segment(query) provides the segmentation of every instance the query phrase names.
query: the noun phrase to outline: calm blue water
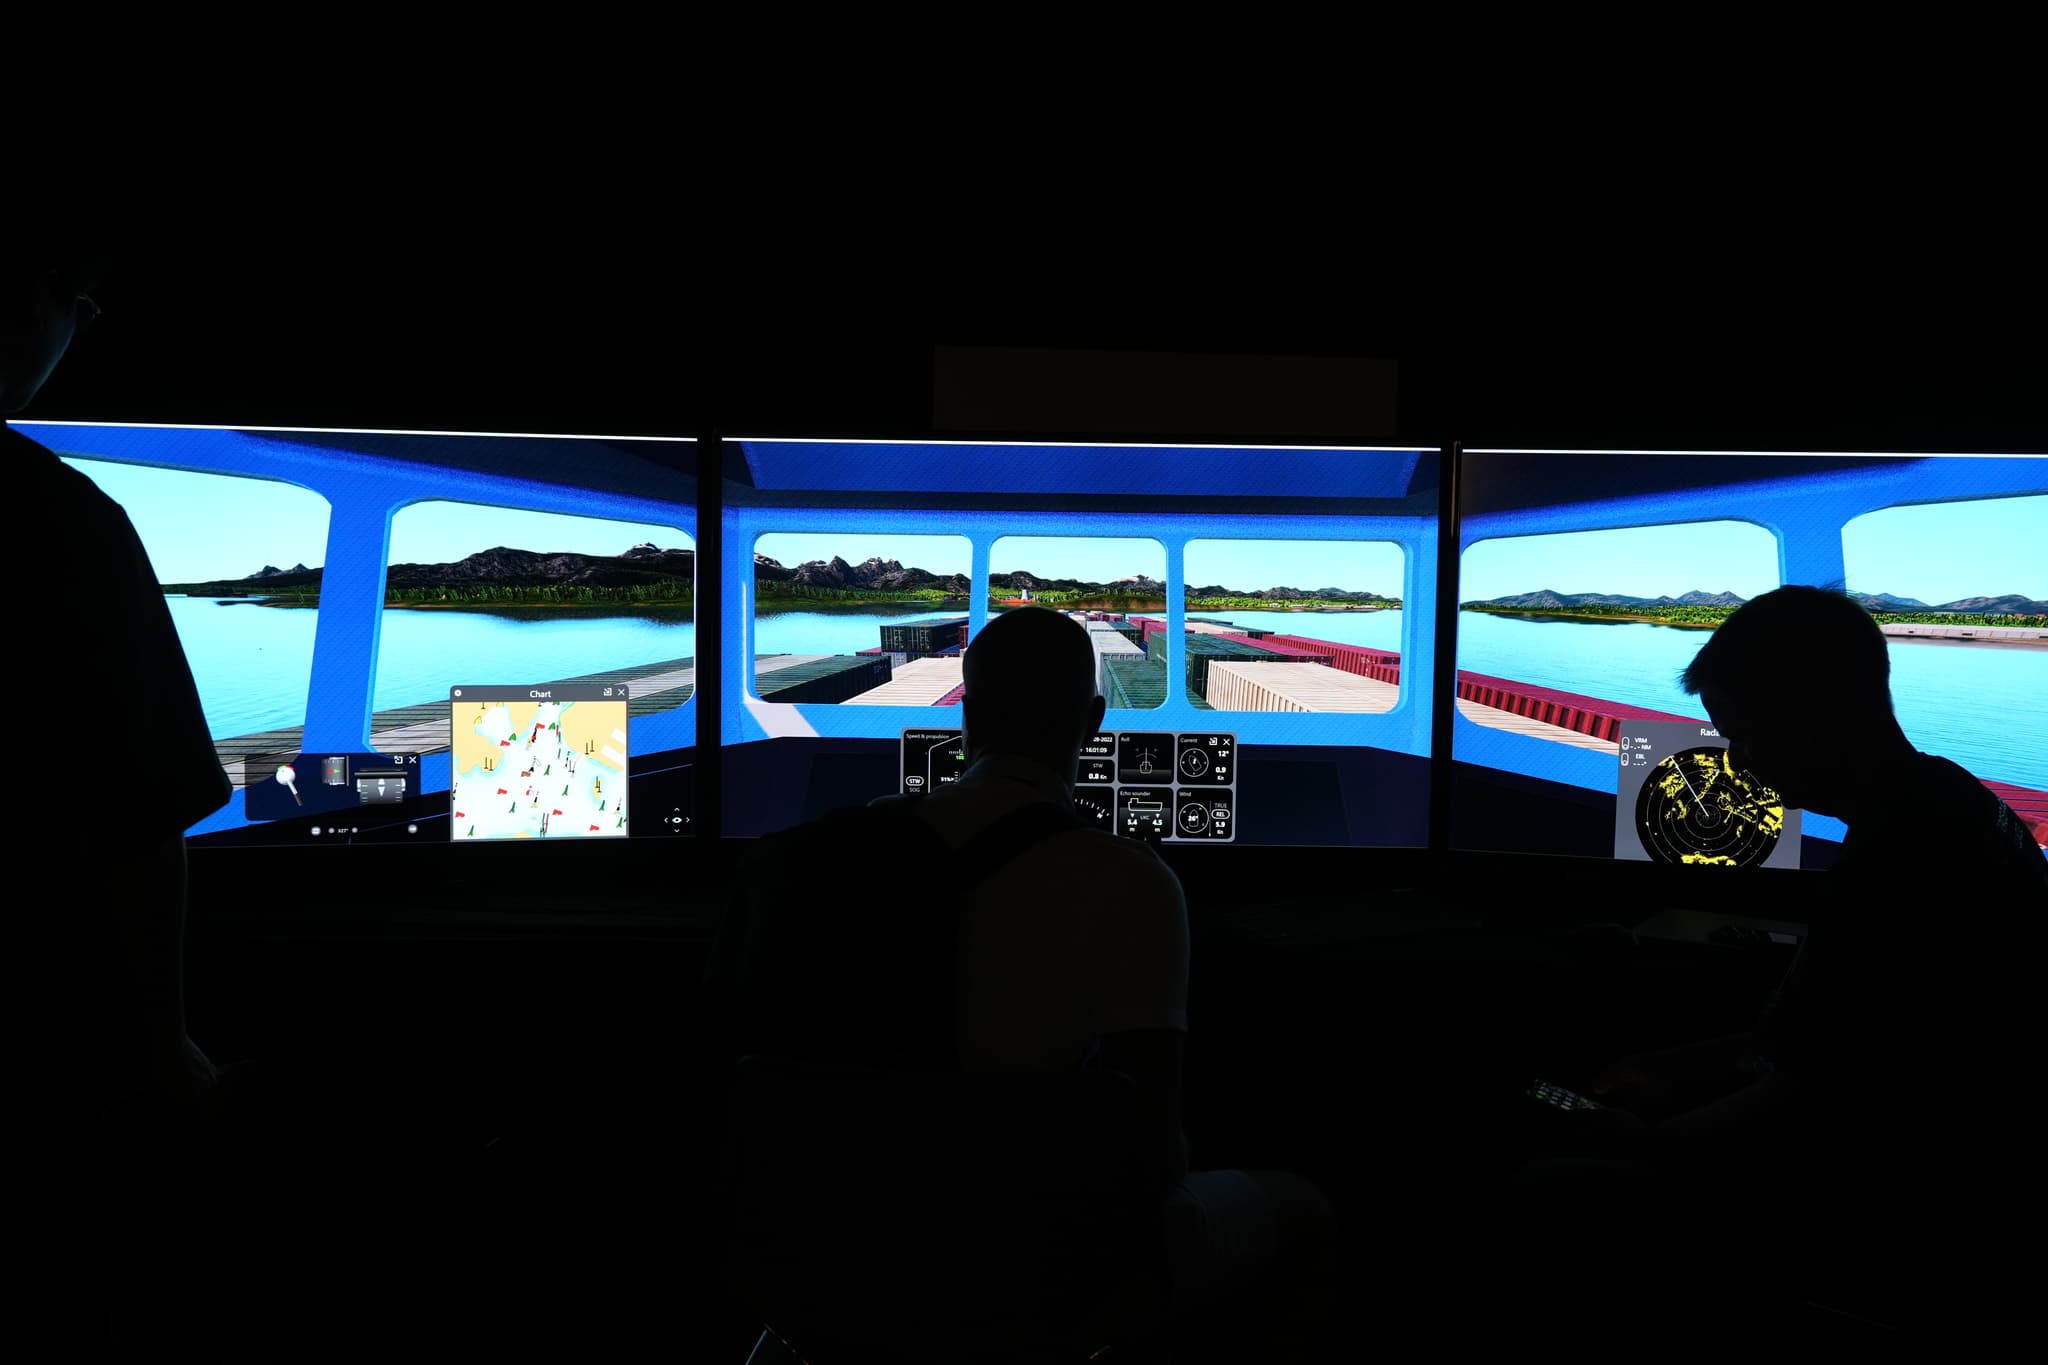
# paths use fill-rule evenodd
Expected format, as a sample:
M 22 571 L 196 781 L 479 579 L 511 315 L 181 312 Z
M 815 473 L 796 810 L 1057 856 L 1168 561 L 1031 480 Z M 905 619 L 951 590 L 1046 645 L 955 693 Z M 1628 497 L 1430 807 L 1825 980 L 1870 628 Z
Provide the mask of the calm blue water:
M 685 614 L 600 616 L 570 615 L 552 618 L 467 611 L 383 611 L 373 710 L 443 699 L 449 685 L 465 680 L 493 683 L 552 680 L 694 656 L 694 624 Z
M 267 608 L 250 603 L 221 607 L 214 599 L 171 596 L 166 601 L 192 671 L 210 731 L 217 738 L 303 724 L 310 682 L 316 615 L 314 610 Z
M 1890 643 L 1894 705 L 1901 727 L 1919 749 L 1953 759 L 1979 777 L 2048 790 L 2048 648 L 1948 644 L 1894 639 Z M 1634 623 L 1551 622 L 1460 612 L 1457 662 L 1460 669 L 1703 719 L 1704 708 L 1678 686 L 1677 677 L 1707 637 L 1706 632 Z
M 694 656 L 694 624 L 643 615 L 543 618 L 470 612 L 387 610 L 383 615 L 373 707 L 378 710 L 442 699 L 451 683 L 540 681 Z M 268 608 L 249 603 L 221 606 L 214 599 L 173 597 L 166 599 L 193 672 L 210 730 L 220 738 L 302 724 L 309 686 L 317 612 L 313 610 Z
M 755 654 L 797 654 L 848 655 L 880 645 L 880 627 L 884 624 L 903 624 L 968 616 L 966 604 L 951 610 L 933 611 L 923 605 L 892 610 L 865 604 L 841 610 L 830 609 L 758 613 L 751 629 Z
M 1193 611 L 1190 615 L 1226 621 L 1239 626 L 1397 652 L 1401 650 L 1401 632 L 1404 613 L 1396 608 L 1372 612 L 1340 613 L 1313 613 L 1270 611 Z

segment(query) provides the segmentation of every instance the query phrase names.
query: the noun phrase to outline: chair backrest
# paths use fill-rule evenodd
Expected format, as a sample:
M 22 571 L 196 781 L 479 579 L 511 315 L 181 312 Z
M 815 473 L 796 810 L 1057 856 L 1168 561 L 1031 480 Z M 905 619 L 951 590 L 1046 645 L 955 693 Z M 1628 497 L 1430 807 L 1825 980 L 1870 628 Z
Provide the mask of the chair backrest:
M 734 1222 L 729 1264 L 732 1287 L 754 1312 L 796 1342 L 808 1333 L 836 1341 L 883 1344 L 907 1360 L 923 1342 L 937 1359 L 970 1360 L 969 1342 L 1084 1339 L 1102 1331 L 1095 1317 L 1111 1297 L 1162 1278 L 1164 1253 L 1159 1198 L 1141 1188 L 1134 1088 L 1128 1078 L 1110 1071 L 971 1073 L 884 1071 L 748 1056 L 738 1063 L 725 1163 Z
M 730 992 L 737 1049 L 851 1065 L 885 1064 L 917 1070 L 957 1067 L 959 917 L 975 888 L 1041 841 L 1081 826 L 1070 806 L 1034 801 L 1007 813 L 954 849 L 916 813 L 918 798 L 843 809 L 765 839 L 744 860 L 731 899 L 723 988 Z

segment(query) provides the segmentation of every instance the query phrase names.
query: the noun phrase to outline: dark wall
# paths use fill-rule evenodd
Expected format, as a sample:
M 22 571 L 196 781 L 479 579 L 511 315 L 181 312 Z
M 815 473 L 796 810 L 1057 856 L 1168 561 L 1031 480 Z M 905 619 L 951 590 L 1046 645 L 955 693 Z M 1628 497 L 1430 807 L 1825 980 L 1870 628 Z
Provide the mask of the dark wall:
M 1397 359 L 1399 434 L 1430 439 L 2038 448 L 2044 436 L 2031 389 L 2040 287 L 2023 238 L 2030 152 L 2015 7 L 1893 31 L 1873 21 L 1780 18 L 1755 31 L 1686 11 L 1618 17 L 1605 6 L 1564 5 L 1511 16 L 1402 5 L 1306 28 L 1223 20 L 952 19 L 867 7 L 847 18 L 708 11 L 674 34 L 596 8 L 536 28 L 471 26 L 362 8 L 229 25 L 157 18 L 48 44 L 7 94 L 28 143 L 10 171 L 14 202 L 34 214 L 56 167 L 90 164 L 97 222 L 121 247 L 104 321 L 38 403 L 39 416 L 557 430 L 922 432 L 930 423 L 932 347 L 940 343 Z

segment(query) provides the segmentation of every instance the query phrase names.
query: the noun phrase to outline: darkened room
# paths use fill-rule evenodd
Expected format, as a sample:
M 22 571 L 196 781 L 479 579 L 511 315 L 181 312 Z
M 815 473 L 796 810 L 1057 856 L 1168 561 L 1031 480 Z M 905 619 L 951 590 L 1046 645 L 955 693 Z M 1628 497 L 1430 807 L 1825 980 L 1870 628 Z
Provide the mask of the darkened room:
M 29 628 L 13 653 L 57 734 L 22 734 L 59 802 L 21 830 L 16 918 L 93 926 L 29 932 L 19 1045 L 60 1059 L 27 1073 L 29 1130 L 27 1184 L 50 1194 L 53 1290 L 22 1288 L 26 1358 L 248 1362 L 365 1359 L 730 1362 L 2006 1358 L 2039 1332 L 2040 934 L 2048 919 L 2048 422 L 2042 417 L 2041 120 L 2018 5 L 1954 6 L 1911 23 L 1870 13 L 1394 6 L 1353 15 L 581 9 L 446 16 L 391 9 L 38 25 L 10 42 L 5 250 L 61 300 L 69 346 L 7 424 L 42 478 L 96 485 L 135 528 L 29 509 Z M 1037 1006 L 948 990 L 964 1039 L 934 1075 L 886 1057 L 835 1081 L 739 1062 L 745 1030 L 811 1019 L 854 1056 L 920 1000 L 914 926 L 934 924 L 968 964 L 997 908 L 1082 841 L 1101 854 L 1030 911 L 1107 945 L 1161 899 L 1185 905 L 1172 1007 L 1092 1000 L 1088 1066 L 961 1062 Z M 1112 1039 L 1172 1033 L 1178 1165 L 1214 1257 L 1186 1275 L 1147 1209 L 1128 1245 L 1096 1222 L 1050 1276 L 1095 1314 L 1029 1341 L 969 1319 L 964 1299 L 1012 1276 L 1075 1135 L 1111 1122 L 1047 1076 L 1109 1077 L 1105 1113 L 1154 1096 Z M 1094 679 L 1058 824 L 909 844 L 786 842 L 836 810 L 944 810 L 1002 743 L 973 642 L 1051 616 Z M 205 1078 L 166 1112 L 92 1133 L 103 1087 L 62 1036 L 128 977 L 59 959 L 95 951 L 135 972 L 123 901 L 151 818 L 183 853 L 182 1011 Z M 1763 668 L 1834 775 L 1765 783 L 1766 727 L 1738 705 L 1735 619 L 1784 584 L 1830 587 L 1885 646 L 1873 703 L 1820 629 Z M 131 538 L 146 551 L 230 795 L 171 820 L 181 752 L 90 601 Z M 2033 861 L 1952 838 L 1929 754 Z M 1854 1010 L 1856 1047 L 1780 1032 L 1794 996 Z M 1768 1089 L 1830 1117 L 1693 1122 Z M 1022 1067 L 1032 1082 L 988 1113 L 934 1101 Z M 1179 1306 L 1104 1309 L 1126 1274 Z M 1269 1201 L 1243 1228 L 1202 1174 Z M 1062 960 L 1061 992 L 1136 990 Z M 819 975 L 775 985 L 770 947 Z

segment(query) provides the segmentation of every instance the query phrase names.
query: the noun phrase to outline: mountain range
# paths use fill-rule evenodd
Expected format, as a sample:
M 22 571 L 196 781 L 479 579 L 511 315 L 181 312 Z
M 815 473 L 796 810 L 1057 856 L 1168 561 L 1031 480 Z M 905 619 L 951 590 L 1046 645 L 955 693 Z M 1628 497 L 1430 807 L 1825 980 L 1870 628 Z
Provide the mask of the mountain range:
M 1546 589 L 1535 592 L 1464 602 L 1463 607 L 1488 606 L 1527 610 L 1568 610 L 1574 607 L 1595 606 L 1650 609 L 1678 606 L 1740 606 L 1746 599 L 1730 592 L 1711 593 L 1695 590 L 1681 595 L 1649 598 L 1603 593 L 1561 593 Z M 1886 593 L 1853 593 L 1848 594 L 1871 612 L 1927 612 L 2048 615 L 2048 603 L 2012 594 L 1996 597 L 1972 597 L 1935 605 Z
M 937 589 L 950 595 L 965 596 L 971 591 L 966 575 L 939 575 L 914 567 L 907 568 L 897 561 L 874 556 L 855 566 L 840 558 L 808 561 L 790 569 L 771 557 L 756 552 L 754 563 L 756 581 L 784 582 L 823 587 L 885 591 Z
M 446 563 L 403 563 L 388 566 L 386 589 L 452 588 L 491 585 L 510 587 L 570 586 L 581 587 L 618 587 L 678 585 L 687 593 L 694 585 L 694 550 L 639 544 L 614 557 L 573 552 L 537 552 L 498 546 Z M 268 565 L 244 578 L 163 586 L 165 591 L 196 595 L 246 593 L 254 589 L 269 592 L 297 589 L 318 590 L 324 571 L 299 564 L 287 571 Z
M 1189 588 L 1187 595 L 1192 598 L 1221 597 L 1236 597 L 1279 601 L 1312 599 L 1357 602 L 1391 602 L 1396 600 L 1365 590 L 1349 590 L 1332 587 L 1309 590 L 1280 586 L 1257 590 L 1246 590 L 1214 585 Z
M 1064 578 L 1043 578 L 1024 571 L 1013 571 L 1008 573 L 993 573 L 990 578 L 990 589 L 1009 588 L 1015 590 L 1029 589 L 1035 592 L 1073 592 L 1085 595 L 1121 596 L 1163 599 L 1166 589 L 1165 584 L 1144 574 L 1102 582 Z

